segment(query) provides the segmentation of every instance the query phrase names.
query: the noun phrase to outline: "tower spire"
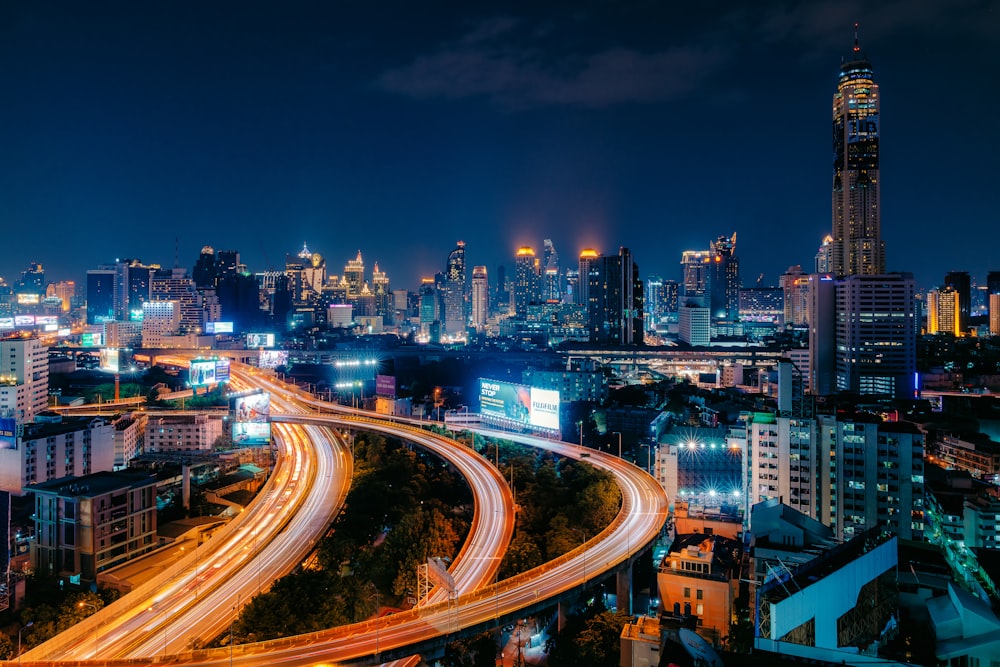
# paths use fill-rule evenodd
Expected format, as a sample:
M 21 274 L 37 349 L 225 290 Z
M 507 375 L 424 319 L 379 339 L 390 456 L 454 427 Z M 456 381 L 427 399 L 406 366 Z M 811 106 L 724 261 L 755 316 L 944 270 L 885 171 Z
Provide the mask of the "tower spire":
M 855 21 L 854 26 L 854 41 L 853 52 L 857 57 L 861 51 L 859 40 L 859 23 Z

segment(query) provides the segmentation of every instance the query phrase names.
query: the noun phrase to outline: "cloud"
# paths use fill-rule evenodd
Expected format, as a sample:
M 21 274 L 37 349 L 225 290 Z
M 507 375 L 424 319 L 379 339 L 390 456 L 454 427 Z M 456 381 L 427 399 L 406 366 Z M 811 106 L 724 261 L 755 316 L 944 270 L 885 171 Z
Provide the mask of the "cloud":
M 680 97 L 697 88 L 726 62 L 729 56 L 726 50 L 717 46 L 688 45 L 652 52 L 617 46 L 586 53 L 555 53 L 546 47 L 547 30 L 532 30 L 512 18 L 485 21 L 456 41 L 443 46 L 431 54 L 418 57 L 410 64 L 384 72 L 375 83 L 383 91 L 420 99 L 486 97 L 500 106 L 514 110 L 549 106 L 568 105 L 599 108 L 628 103 L 660 102 Z

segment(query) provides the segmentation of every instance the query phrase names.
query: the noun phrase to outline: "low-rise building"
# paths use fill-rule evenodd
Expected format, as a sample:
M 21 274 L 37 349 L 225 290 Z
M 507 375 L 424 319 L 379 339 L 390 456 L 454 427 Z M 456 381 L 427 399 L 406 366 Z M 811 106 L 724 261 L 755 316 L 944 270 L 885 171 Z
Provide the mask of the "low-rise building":
M 95 582 L 98 573 L 153 550 L 157 546 L 156 531 L 156 481 L 154 476 L 121 472 L 99 472 L 88 475 L 63 477 L 32 485 L 27 489 L 35 493 L 35 541 L 32 545 L 32 564 L 37 571 L 75 581 Z
M 217 438 L 223 434 L 223 424 L 222 415 L 197 413 L 150 417 L 146 425 L 144 437 L 146 452 L 187 452 L 211 450 Z
M 98 417 L 68 417 L 43 412 L 35 423 L 23 424 L 15 435 L 13 448 L 0 448 L 0 489 L 20 496 L 25 486 L 71 475 L 80 476 L 96 472 L 112 470 L 114 465 L 114 429 L 109 419 Z

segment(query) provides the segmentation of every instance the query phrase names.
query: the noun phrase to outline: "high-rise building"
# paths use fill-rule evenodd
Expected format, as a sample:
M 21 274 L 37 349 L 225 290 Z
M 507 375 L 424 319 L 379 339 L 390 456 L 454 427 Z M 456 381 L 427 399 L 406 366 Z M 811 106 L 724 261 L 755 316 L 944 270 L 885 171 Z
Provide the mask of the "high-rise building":
M 946 286 L 940 289 L 928 291 L 926 304 L 927 308 L 927 334 L 948 333 L 960 336 L 962 331 L 959 327 L 960 317 L 959 305 L 960 299 L 957 291 L 952 286 Z
M 540 301 L 540 278 L 534 249 L 528 246 L 523 246 L 517 250 L 515 258 L 515 274 L 513 296 L 515 315 L 521 319 L 526 315 L 528 304 Z
M 708 293 L 710 282 L 710 271 L 711 251 L 683 251 L 681 265 L 682 270 L 681 289 L 681 304 L 692 303 L 698 306 L 709 307 Z
M 187 276 L 186 268 L 173 268 L 175 269 L 159 270 L 154 272 L 151 285 L 151 301 L 175 301 L 180 315 L 179 332 L 184 334 L 189 333 L 200 333 L 203 329 L 205 321 L 216 321 L 218 317 L 218 311 L 206 317 L 202 295 L 197 290 L 192 279 Z
M 153 273 L 161 267 L 157 265 L 144 265 L 140 260 L 134 259 L 118 260 L 114 266 L 116 275 L 115 294 L 115 319 L 121 321 L 127 321 L 131 319 L 142 310 L 143 303 L 151 299 L 151 278 Z
M 736 232 L 731 237 L 721 236 L 710 244 L 711 252 L 711 260 L 709 266 L 710 309 L 713 320 L 721 320 L 734 321 L 738 318 L 739 304 L 739 291 L 741 287 L 739 268 L 739 258 L 735 255 L 736 241 Z
M 375 300 L 375 314 L 383 318 L 384 323 L 387 319 L 391 320 L 393 316 L 393 302 L 392 293 L 388 276 L 384 271 L 380 271 L 377 260 L 373 268 L 372 289 Z
M 659 322 L 664 315 L 663 304 L 663 281 L 661 277 L 656 275 L 649 275 L 645 282 L 644 306 L 645 312 L 645 326 L 647 330 L 654 330 L 656 322 Z
M 995 336 L 1000 335 L 1000 293 L 990 293 L 988 297 L 989 301 L 988 305 L 989 311 L 989 330 L 991 335 Z
M 588 291 L 589 301 L 587 314 L 590 342 L 615 345 L 643 345 L 643 289 L 638 267 L 628 249 L 621 246 L 618 255 L 598 258 L 590 267 Z
M 364 264 L 361 252 L 359 248 L 356 258 L 353 260 L 349 260 L 344 269 L 343 275 L 348 285 L 348 295 L 353 296 L 359 294 L 364 283 Z
M 48 400 L 48 348 L 35 338 L 26 339 L 17 338 L 0 341 L 0 409 L 19 423 L 27 423 L 33 421 L 35 416 L 46 409 Z
M 589 303 L 589 278 L 591 267 L 600 256 L 596 250 L 588 248 L 582 250 L 579 256 L 578 265 L 578 289 L 576 294 L 575 303 L 587 307 Z
M 87 270 L 86 277 L 86 297 L 87 301 L 86 312 L 86 320 L 88 324 L 101 323 L 115 319 L 115 278 L 116 274 L 113 269 Z
M 544 239 L 543 244 L 542 271 L 542 300 L 547 301 L 560 301 L 562 297 L 562 289 L 561 282 L 562 278 L 560 269 L 559 256 L 551 239 Z
M 833 238 L 831 235 L 827 234 L 824 238 L 814 258 L 814 273 L 829 273 L 831 270 L 831 249 Z
M 60 302 L 60 310 L 65 313 L 70 311 L 73 306 L 73 301 L 76 295 L 76 285 L 75 281 L 68 280 L 66 281 L 61 281 L 49 284 L 46 289 L 46 296 L 58 298 Z
M 472 326 L 481 331 L 485 325 L 489 314 L 489 287 L 487 270 L 487 266 L 475 266 L 472 273 L 471 296 L 471 320 Z
M 467 279 L 465 241 L 458 241 L 455 248 L 448 255 L 444 277 L 439 287 L 444 308 L 444 318 L 445 332 L 449 334 L 456 334 L 464 331 L 466 324 L 466 293 Z
M 192 278 L 198 288 L 216 286 L 217 273 L 217 269 L 215 252 L 213 246 L 205 245 L 202 249 L 192 271 Z
M 910 273 L 895 273 L 878 276 L 851 276 L 838 280 L 816 274 L 810 275 L 810 387 L 815 395 L 830 395 L 840 390 L 863 395 L 886 395 L 898 398 L 911 398 L 915 389 L 916 357 L 916 337 L 914 281 Z
M 693 301 L 680 306 L 678 314 L 678 340 L 693 346 L 706 346 L 710 344 L 711 324 L 710 310 L 706 307 L 697 305 Z
M 879 152 L 879 88 L 875 82 L 872 66 L 861 50 L 855 24 L 855 40 L 850 59 L 841 64 L 837 90 L 833 97 L 833 159 L 831 272 L 839 277 L 854 275 L 879 275 L 885 273 L 885 249 L 880 227 Z
M 959 316 L 957 324 L 958 331 L 964 334 L 968 331 L 971 308 L 971 279 L 968 272 L 960 271 L 954 271 L 946 274 L 944 280 L 944 284 L 954 289 L 958 297 L 958 310 Z
M 805 325 L 809 323 L 809 278 L 808 274 L 804 273 L 800 265 L 791 266 L 778 280 L 783 292 L 784 323 L 794 325 Z

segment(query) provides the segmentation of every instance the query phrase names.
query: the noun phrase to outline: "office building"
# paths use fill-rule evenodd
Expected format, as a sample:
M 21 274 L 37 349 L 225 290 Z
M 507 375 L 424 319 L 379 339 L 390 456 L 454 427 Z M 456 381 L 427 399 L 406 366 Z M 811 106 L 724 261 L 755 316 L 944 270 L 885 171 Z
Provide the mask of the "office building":
M 375 303 L 375 315 L 381 317 L 384 323 L 392 321 L 393 315 L 392 290 L 391 292 L 389 279 L 386 272 L 380 270 L 377 260 L 373 265 L 372 282 L 372 291 Z
M 710 342 L 711 328 L 710 322 L 711 318 L 709 308 L 696 305 L 691 302 L 680 307 L 678 314 L 678 340 L 692 346 L 708 346 Z
M 0 489 L 19 495 L 23 493 L 25 486 L 71 475 L 84 475 L 100 471 L 109 471 L 113 469 L 115 452 L 114 429 L 109 419 L 90 417 L 54 417 L 48 420 L 24 425 L 20 434 L 15 437 L 13 448 L 0 449 Z
M 97 269 L 86 271 L 86 297 L 87 301 L 86 314 L 87 324 L 95 324 L 113 320 L 115 316 L 115 286 L 116 272 L 112 269 Z
M 739 291 L 742 286 L 739 269 L 739 258 L 735 255 L 736 245 L 736 233 L 729 237 L 721 236 L 710 244 L 711 257 L 709 265 L 709 304 L 711 311 L 711 316 L 714 321 L 722 320 L 735 321 L 739 315 Z
M 177 335 L 180 329 L 181 315 L 179 303 L 175 301 L 163 300 L 143 303 L 143 317 L 141 325 L 141 331 L 142 347 L 152 348 L 169 347 L 166 339 Z
M 528 246 L 523 246 L 517 250 L 515 258 L 515 274 L 513 290 L 513 298 L 515 315 L 522 319 L 525 315 L 529 304 L 538 303 L 540 299 L 540 286 L 539 263 L 535 255 L 534 249 Z
M 38 572 L 67 579 L 79 577 L 82 581 L 95 582 L 99 573 L 154 550 L 158 545 L 156 534 L 156 478 L 150 475 L 119 472 L 99 472 L 81 476 L 68 476 L 33 485 L 29 488 L 35 494 L 35 540 L 32 544 L 31 564 Z
M 926 297 L 927 319 L 927 334 L 948 333 L 958 336 L 963 335 L 960 326 L 960 295 L 952 286 L 946 286 L 940 289 L 928 291 Z
M 779 284 L 783 293 L 783 320 L 785 324 L 790 324 L 794 326 L 809 325 L 809 275 L 805 273 L 800 265 L 789 266 L 787 271 L 780 277 Z
M 589 277 L 592 265 L 601 256 L 595 249 L 586 248 L 581 251 L 578 260 L 578 288 L 576 296 L 575 303 L 586 307 L 589 303 Z
M 211 451 L 217 438 L 223 434 L 223 421 L 221 415 L 203 414 L 181 414 L 165 416 L 153 416 L 147 421 L 144 436 L 146 452 L 186 452 Z
M 944 281 L 944 285 L 953 289 L 957 295 L 958 321 L 956 327 L 960 335 L 967 333 L 969 326 L 969 320 L 971 312 L 971 297 L 972 293 L 970 276 L 968 272 L 960 272 L 959 271 L 946 273 Z
M 46 288 L 46 296 L 50 298 L 55 298 L 59 300 L 60 304 L 60 312 L 67 313 L 71 310 L 76 294 L 76 282 L 69 280 L 50 283 Z
M 545 239 L 543 242 L 543 252 L 541 265 L 542 271 L 542 292 L 541 297 L 543 301 L 562 301 L 562 287 L 561 283 L 562 277 L 559 260 L 559 256 L 551 239 Z
M 439 285 L 444 312 L 444 320 L 445 332 L 450 335 L 455 335 L 464 332 L 467 320 L 466 313 L 466 301 L 467 279 L 465 241 L 458 241 L 455 248 L 448 255 L 444 276 Z
M 824 238 L 814 258 L 814 273 L 830 273 L 831 269 L 831 251 L 833 239 L 831 235 L 827 234 Z
M 880 227 L 879 124 L 879 90 L 871 64 L 862 52 L 856 32 L 851 56 L 841 65 L 836 92 L 833 97 L 833 134 L 832 241 L 830 254 L 831 272 L 838 277 L 857 275 L 880 275 L 885 273 L 885 249 Z
M 193 280 L 187 276 L 187 271 L 182 267 L 173 269 L 157 270 L 153 272 L 149 301 L 171 301 L 176 302 L 180 318 L 178 330 L 181 334 L 202 333 L 205 321 L 219 321 L 221 312 L 216 298 L 209 299 L 197 290 Z M 139 308 L 145 308 L 144 302 Z
M 9 415 L 19 423 L 28 423 L 47 408 L 48 396 L 48 348 L 35 338 L 25 339 L 17 338 L 0 341 L 0 409 L 6 409 Z
M 681 265 L 682 273 L 680 298 L 683 303 L 694 303 L 699 306 L 709 307 L 708 291 L 710 284 L 710 273 L 711 251 L 686 251 L 682 253 Z
M 471 323 L 473 327 L 480 331 L 484 328 L 489 315 L 489 286 L 487 270 L 487 266 L 475 266 L 472 273 L 471 296 Z
M 916 339 L 914 281 L 912 274 L 900 273 L 885 275 L 856 275 L 837 280 L 815 274 L 809 276 L 810 296 L 810 355 L 811 387 L 815 395 L 830 395 L 836 392 L 911 398 L 916 387 Z
M 598 257 L 590 267 L 588 279 L 588 330 L 591 343 L 615 345 L 643 345 L 643 286 L 639 276 L 639 270 L 628 248 L 621 247 L 617 256 Z

